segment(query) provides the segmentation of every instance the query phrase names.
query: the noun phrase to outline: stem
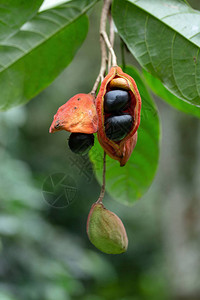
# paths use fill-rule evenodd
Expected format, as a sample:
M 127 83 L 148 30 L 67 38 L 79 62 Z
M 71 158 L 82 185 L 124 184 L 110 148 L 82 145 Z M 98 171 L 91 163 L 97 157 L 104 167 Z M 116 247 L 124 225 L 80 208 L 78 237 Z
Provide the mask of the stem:
M 102 10 L 100 25 L 100 35 L 102 31 L 103 32 L 106 32 L 106 25 L 107 17 L 109 13 L 110 8 L 112 1 L 113 0 L 104 0 L 104 4 Z
M 102 9 L 100 23 L 100 36 L 101 56 L 101 64 L 100 71 L 95 82 L 91 92 L 91 94 L 95 96 L 98 88 L 99 83 L 102 82 L 105 76 L 106 69 L 107 63 L 107 47 L 111 54 L 112 60 L 112 64 L 113 66 L 117 65 L 116 55 L 115 54 L 113 48 L 112 41 L 110 42 L 106 32 L 106 25 L 107 17 L 108 17 L 112 0 L 104 0 L 104 3 Z M 113 30 L 114 33 L 114 29 L 109 29 Z M 114 42 L 114 37 L 113 40 Z
M 107 63 L 108 61 L 108 70 L 110 69 L 111 63 L 111 59 L 112 61 L 112 66 L 116 66 L 117 65 L 117 61 L 115 53 L 113 49 L 114 41 L 114 26 L 110 11 L 110 7 L 112 2 L 112 0 L 104 0 L 104 3 L 102 9 L 100 24 L 100 35 L 101 57 L 101 65 L 99 75 L 98 75 L 91 92 L 91 94 L 95 96 L 98 88 L 99 83 L 103 81 L 106 71 Z M 98 203 L 102 203 L 104 197 L 105 191 L 105 186 L 106 164 L 106 153 L 104 150 L 103 165 L 103 180 L 100 194 L 99 199 L 95 202 Z M 107 18 L 109 15 L 110 31 L 110 41 L 109 39 L 106 32 L 106 24 Z M 107 58 L 107 47 L 109 51 L 109 61 Z
M 101 54 L 101 64 L 100 71 L 95 82 L 91 92 L 91 94 L 95 96 L 98 88 L 99 83 L 103 81 L 105 75 L 107 62 L 107 51 L 105 42 L 100 33 L 100 38 Z M 104 0 L 104 3 L 102 9 L 100 23 L 100 32 L 105 28 L 106 28 L 106 23 L 107 17 L 112 0 Z
M 105 189 L 105 182 L 106 166 L 106 153 L 104 150 L 103 165 L 103 180 L 100 194 L 99 199 L 95 202 L 98 203 L 102 203 L 103 197 L 104 199 Z
M 111 44 L 107 35 L 106 31 L 101 31 L 100 33 L 104 39 L 105 42 L 109 51 L 110 51 L 112 59 L 112 66 L 116 66 L 117 65 L 117 61 L 115 53 Z
M 114 43 L 114 39 L 115 35 L 114 28 L 114 24 L 111 13 L 111 10 L 109 10 L 109 20 L 110 30 L 110 34 L 109 39 L 110 37 L 110 43 L 113 49 Z M 108 66 L 108 70 L 110 70 L 111 66 L 111 54 L 109 51 Z
M 91 92 L 91 94 L 95 96 L 96 94 L 96 92 L 98 88 L 99 83 L 103 81 L 105 75 L 106 69 L 107 55 L 106 46 L 101 36 L 100 37 L 101 53 L 101 65 L 99 75 L 98 75 Z

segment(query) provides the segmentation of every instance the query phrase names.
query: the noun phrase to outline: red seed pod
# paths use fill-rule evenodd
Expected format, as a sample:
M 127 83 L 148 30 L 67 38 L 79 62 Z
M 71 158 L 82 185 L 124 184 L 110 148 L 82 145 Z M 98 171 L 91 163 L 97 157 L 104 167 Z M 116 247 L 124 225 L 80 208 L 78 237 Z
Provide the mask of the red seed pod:
M 51 133 L 62 130 L 65 130 L 70 132 L 91 134 L 97 132 L 99 142 L 107 154 L 112 158 L 120 162 L 120 166 L 124 166 L 128 160 L 137 142 L 137 131 L 140 121 L 141 99 L 135 82 L 132 77 L 122 71 L 120 67 L 116 66 L 111 68 L 109 73 L 102 82 L 99 92 L 95 101 L 94 97 L 90 94 L 78 94 L 74 96 L 58 109 L 57 113 L 55 115 L 49 131 Z M 128 92 L 128 107 L 124 108 L 121 115 L 128 114 L 131 119 L 131 124 L 128 128 L 128 132 L 124 135 L 122 134 L 121 140 L 111 139 L 109 135 L 105 131 L 105 121 L 110 119 L 110 114 L 104 111 L 104 97 L 109 91 L 118 90 L 124 90 Z M 116 116 L 114 116 L 115 120 Z
M 136 144 L 137 140 L 137 130 L 139 126 L 140 122 L 141 98 L 135 82 L 132 77 L 122 71 L 120 67 L 116 66 L 110 69 L 110 71 L 103 81 L 96 99 L 96 105 L 98 120 L 98 130 L 97 134 L 99 142 L 107 154 L 112 158 L 120 162 L 120 166 L 124 166 L 128 160 Z M 128 112 L 133 118 L 133 122 L 132 126 L 130 130 L 124 138 L 119 141 L 114 141 L 108 138 L 105 131 L 105 126 L 106 114 L 104 111 L 104 98 L 105 94 L 114 89 L 120 89 L 127 90 L 131 98 L 130 108 L 129 106 Z
M 54 119 L 49 130 L 50 134 L 57 131 L 64 130 L 71 132 L 78 133 L 84 133 L 91 134 L 97 132 L 98 127 L 98 123 L 96 109 L 94 100 L 94 96 L 90 94 L 77 94 L 70 99 L 63 105 L 59 108 L 57 112 L 54 116 Z

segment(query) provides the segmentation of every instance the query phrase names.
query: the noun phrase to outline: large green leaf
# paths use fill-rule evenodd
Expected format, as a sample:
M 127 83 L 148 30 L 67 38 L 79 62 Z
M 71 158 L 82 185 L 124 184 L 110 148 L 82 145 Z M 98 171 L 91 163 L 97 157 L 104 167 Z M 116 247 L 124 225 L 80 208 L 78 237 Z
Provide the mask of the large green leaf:
M 127 164 L 123 167 L 119 167 L 119 162 L 110 158 L 111 157 L 106 156 L 106 164 L 107 168 L 106 175 L 106 189 L 113 198 L 125 204 L 132 204 L 144 194 L 152 182 L 155 174 L 158 163 L 159 151 L 159 121 L 157 109 L 148 92 L 139 73 L 134 68 L 129 66 L 124 69 L 124 71 L 133 77 L 136 82 L 141 95 L 142 101 L 141 121 L 138 132 L 138 139 L 137 144 Z M 102 182 L 102 171 L 103 151 L 97 140 L 95 141 L 95 145 L 90 152 L 90 158 L 93 163 L 95 173 L 99 182 Z
M 22 0 L 0 0 L 0 41 L 6 39 L 11 35 L 18 31 L 21 26 L 32 17 L 36 14 L 43 1 L 44 0 L 30 0 L 26 1 Z
M 178 97 L 196 105 L 200 105 L 200 58 L 199 54 L 200 40 L 200 13 L 194 10 L 190 7 L 182 0 L 153 0 L 149 1 L 145 0 L 114 0 L 112 13 L 119 33 L 131 52 L 142 66 L 161 80 L 168 89 Z
M 75 0 L 38 14 L 30 21 L 24 24 L 21 30 L 7 40 L 0 43 L 0 88 L 1 92 L 0 99 L 0 109 L 6 109 L 12 106 L 24 103 L 29 100 L 50 84 L 61 71 L 70 63 L 78 49 L 86 37 L 88 26 L 88 18 L 83 14 L 97 2 L 97 0 Z
M 148 85 L 152 90 L 155 94 L 164 100 L 169 104 L 175 108 L 185 113 L 190 114 L 199 118 L 200 118 L 200 107 L 197 107 L 186 102 L 178 98 L 173 94 L 166 89 L 159 79 L 155 78 L 155 77 L 145 70 L 143 68 L 143 74 L 146 81 Z

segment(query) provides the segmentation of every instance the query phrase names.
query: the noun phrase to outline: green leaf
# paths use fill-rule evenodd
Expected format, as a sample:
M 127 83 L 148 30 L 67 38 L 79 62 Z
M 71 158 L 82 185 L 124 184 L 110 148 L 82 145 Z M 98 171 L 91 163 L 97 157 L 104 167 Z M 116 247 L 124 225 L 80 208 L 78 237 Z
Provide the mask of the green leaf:
M 84 40 L 86 36 L 88 28 L 88 20 L 84 13 L 95 4 L 98 0 L 76 0 L 38 14 L 30 21 L 24 24 L 21 30 L 7 40 L 0 43 L 0 88 L 1 92 L 0 101 L 0 109 L 4 110 L 9 108 L 26 102 L 35 96 L 52 82 L 59 74 L 71 61 Z
M 124 204 L 132 204 L 141 197 L 147 190 L 151 184 L 157 168 L 159 155 L 159 121 L 157 109 L 152 99 L 149 94 L 141 76 L 133 67 L 128 66 L 123 70 L 134 78 L 139 89 L 142 100 L 141 122 L 138 131 L 138 139 L 137 144 L 128 162 L 124 167 L 120 167 L 119 162 L 110 158 L 107 154 L 106 159 L 106 189 L 111 196 L 118 201 Z M 96 138 L 95 145 L 90 152 L 90 158 L 94 166 L 94 171 L 99 182 L 102 182 L 102 173 L 103 167 L 102 163 L 103 159 L 103 151 Z
M 146 82 L 153 92 L 162 99 L 175 108 L 185 113 L 190 114 L 199 118 L 200 118 L 200 108 L 190 104 L 178 98 L 167 90 L 164 86 L 159 79 L 155 78 L 155 77 L 145 70 L 143 68 L 143 74 L 146 81 Z
M 26 1 L 22 0 L 1 0 L 0 3 L 0 41 L 6 39 L 13 34 L 19 30 L 19 29 L 22 25 L 36 14 L 43 1 L 44 0 L 30 0 Z
M 200 105 L 200 70 L 199 66 L 200 62 L 199 50 L 200 44 L 200 13 L 190 7 L 183 0 L 170 0 L 166 1 L 162 0 L 153 0 L 149 1 L 143 0 L 114 0 L 112 12 L 116 26 L 120 35 L 131 52 L 142 66 L 160 79 L 169 90 L 179 98 L 196 105 Z

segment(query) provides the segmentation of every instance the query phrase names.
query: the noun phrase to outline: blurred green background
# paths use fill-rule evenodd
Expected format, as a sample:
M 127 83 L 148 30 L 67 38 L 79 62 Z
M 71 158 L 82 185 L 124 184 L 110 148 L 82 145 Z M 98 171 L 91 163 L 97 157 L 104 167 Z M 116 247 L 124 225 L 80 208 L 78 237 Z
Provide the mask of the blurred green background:
M 129 247 L 127 252 L 121 255 L 107 255 L 100 252 L 91 245 L 86 235 L 86 220 L 91 206 L 98 198 L 100 187 L 95 178 L 88 158 L 81 159 L 69 151 L 67 144 L 68 135 L 65 131 L 52 135 L 47 132 L 57 108 L 78 92 L 88 93 L 91 89 L 99 70 L 100 62 L 100 53 L 98 31 L 101 4 L 99 3 L 90 14 L 90 28 L 87 38 L 71 64 L 47 89 L 26 105 L 0 113 L 0 289 L 0 300 L 66 300 L 70 299 L 97 300 L 148 300 L 163 300 L 167 299 L 200 300 L 200 187 L 199 183 L 200 165 L 200 120 L 175 110 L 160 100 L 156 99 L 162 124 L 162 138 L 159 168 L 155 180 L 146 195 L 132 207 L 123 206 L 106 195 L 105 206 L 116 213 L 124 222 L 129 239 Z M 76 192 L 68 197 L 73 201 L 66 202 L 66 194 L 62 199 L 62 209 L 49 204 L 43 193 L 45 183 L 49 176 L 59 176 L 66 173 L 72 180 Z M 120 61 L 120 40 L 116 37 L 116 51 Z M 137 62 L 127 53 L 127 62 L 138 67 Z M 200 9 L 200 1 L 189 1 L 194 8 Z

